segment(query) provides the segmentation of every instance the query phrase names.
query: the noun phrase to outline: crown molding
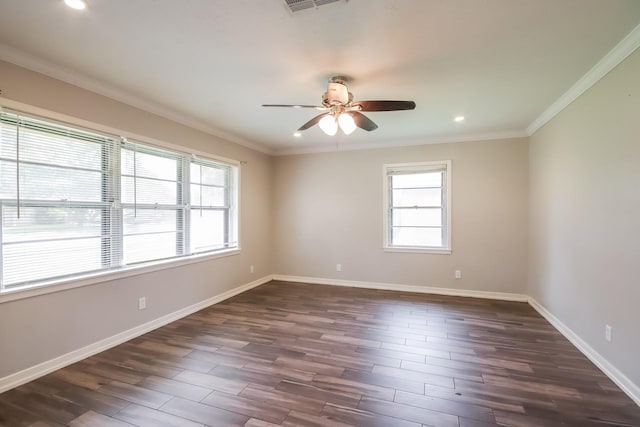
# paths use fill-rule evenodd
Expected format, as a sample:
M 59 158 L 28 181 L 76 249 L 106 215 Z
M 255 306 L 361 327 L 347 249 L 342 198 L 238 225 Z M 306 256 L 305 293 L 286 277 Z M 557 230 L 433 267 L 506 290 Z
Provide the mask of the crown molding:
M 566 92 L 561 96 L 528 126 L 525 133 L 530 136 L 547 123 L 581 95 L 590 88 L 630 55 L 640 46 L 640 25 L 638 25 L 581 78 Z
M 640 45 L 640 25 L 638 25 L 594 66 L 540 115 L 524 130 L 520 130 L 445 137 L 428 137 L 410 140 L 357 143 L 314 145 L 315 146 L 272 149 L 243 139 L 163 106 L 135 96 L 100 81 L 83 76 L 64 67 L 17 50 L 5 44 L 0 43 L 0 59 L 30 70 L 65 82 L 129 105 L 208 134 L 268 155 L 281 156 L 394 147 L 502 139 L 529 137 L 552 119 L 636 50 Z
M 272 154 L 276 156 L 282 156 L 306 154 L 313 154 L 330 152 L 362 150 L 384 148 L 397 148 L 411 146 L 452 143 L 475 141 L 500 140 L 503 139 L 524 138 L 529 136 L 525 131 L 519 130 L 512 131 L 485 133 L 468 134 L 444 137 L 429 137 L 401 140 L 358 143 L 340 142 L 336 145 L 332 140 L 326 144 L 303 147 L 276 149 Z
M 64 67 L 23 52 L 0 42 L 0 59 L 18 66 L 47 76 L 129 105 L 144 111 L 206 133 L 215 137 L 267 154 L 272 154 L 272 150 L 263 146 L 243 139 L 215 128 L 206 123 L 142 98 L 138 97 L 100 81 L 85 76 Z

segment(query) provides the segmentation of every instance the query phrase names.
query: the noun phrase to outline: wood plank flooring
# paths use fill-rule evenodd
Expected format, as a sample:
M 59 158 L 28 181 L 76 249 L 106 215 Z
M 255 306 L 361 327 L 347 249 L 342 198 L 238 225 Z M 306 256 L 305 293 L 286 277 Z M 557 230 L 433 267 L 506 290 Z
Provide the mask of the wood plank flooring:
M 0 395 L 0 426 L 241 426 L 250 427 L 287 426 L 443 426 L 470 427 L 493 426 L 640 426 L 640 408 L 527 304 L 476 299 L 275 282 L 269 283 L 175 322 L 109 350 Z

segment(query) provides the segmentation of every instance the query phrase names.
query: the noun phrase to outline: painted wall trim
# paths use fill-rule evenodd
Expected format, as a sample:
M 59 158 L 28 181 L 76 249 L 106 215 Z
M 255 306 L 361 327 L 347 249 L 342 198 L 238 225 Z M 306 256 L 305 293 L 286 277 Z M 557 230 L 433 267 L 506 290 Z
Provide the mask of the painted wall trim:
M 0 379 L 0 393 L 21 385 L 81 360 L 113 347 L 210 306 L 274 280 L 299 283 L 362 288 L 478 298 L 520 302 L 527 302 L 556 329 L 564 336 L 630 397 L 640 407 L 640 387 L 634 383 L 542 305 L 533 298 L 523 294 L 481 291 L 374 282 L 281 275 L 276 274 L 266 276 L 189 306 L 81 348 Z
M 0 393 L 21 385 L 81 360 L 113 347 L 203 309 L 266 283 L 272 280 L 272 276 L 268 275 L 259 279 L 224 292 L 215 296 L 186 307 L 135 327 L 76 350 L 7 376 L 0 379 Z
M 449 143 L 470 142 L 493 140 L 526 138 L 530 135 L 524 130 L 513 130 L 509 131 L 469 134 L 463 134 L 454 136 L 438 137 L 427 137 L 415 139 L 410 139 L 387 141 L 377 141 L 358 143 L 345 143 L 338 146 L 334 144 L 323 144 L 304 147 L 287 147 L 280 149 L 273 150 L 272 155 L 281 156 L 335 152 L 401 147 Z
M 248 141 L 172 110 L 154 103 L 137 97 L 99 81 L 78 74 L 68 69 L 17 50 L 5 44 L 0 43 L 0 59 L 21 67 L 31 70 L 121 102 L 192 128 L 263 153 L 275 156 L 319 153 L 336 151 L 335 147 L 322 145 L 302 148 L 287 147 L 280 149 L 272 149 L 260 144 Z M 583 76 L 541 114 L 524 130 L 516 130 L 492 133 L 412 140 L 408 140 L 401 143 L 389 141 L 349 145 L 341 147 L 338 151 L 444 143 L 527 137 L 532 135 L 636 50 L 640 45 L 640 25 L 638 25 Z
M 597 352 L 562 322 L 533 298 L 523 294 L 452 289 L 448 288 L 430 287 L 374 282 L 357 281 L 284 275 L 274 274 L 271 279 L 281 281 L 308 284 L 314 284 L 363 288 L 444 295 L 490 299 L 521 302 L 527 302 L 556 329 L 561 333 L 608 377 L 640 407 L 640 387 L 634 383 L 607 360 Z
M 126 91 L 119 89 L 100 81 L 80 74 L 69 69 L 15 49 L 0 42 L 0 59 L 13 64 L 98 94 L 126 104 L 147 112 L 225 140 L 267 154 L 272 154 L 271 150 L 259 144 L 251 142 L 213 127 L 203 122 L 171 109 L 133 95 Z
M 592 362 L 633 400 L 640 407 L 640 387 L 632 381 L 601 355 L 560 320 L 537 301 L 534 297 L 529 297 L 528 303 L 588 358 Z
M 123 267 L 118 269 L 103 271 L 96 273 L 92 273 L 59 280 L 53 280 L 30 286 L 25 286 L 12 289 L 0 293 L 0 304 L 21 299 L 33 297 L 97 284 L 150 273 L 170 269 L 181 267 L 192 264 L 206 262 L 225 257 L 234 256 L 240 254 L 240 248 L 213 253 L 203 254 L 196 254 L 189 256 L 167 260 L 153 261 L 136 265 Z
M 397 291 L 444 295 L 500 300 L 520 302 L 527 302 L 529 296 L 522 294 L 482 291 L 423 286 L 375 282 L 346 280 L 308 277 L 281 275 L 273 275 L 273 280 L 306 284 L 315 284 L 373 289 Z
M 640 25 L 638 25 L 581 78 L 566 92 L 552 104 L 526 128 L 526 132 L 528 136 L 532 135 L 539 129 L 552 119 L 571 103 L 595 84 L 620 63 L 635 51 L 640 45 Z

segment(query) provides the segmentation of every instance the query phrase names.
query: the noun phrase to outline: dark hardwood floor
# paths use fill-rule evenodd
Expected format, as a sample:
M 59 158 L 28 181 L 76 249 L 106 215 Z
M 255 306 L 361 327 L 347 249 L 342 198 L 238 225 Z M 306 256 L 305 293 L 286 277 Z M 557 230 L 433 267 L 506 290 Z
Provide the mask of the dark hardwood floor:
M 248 426 L 461 426 L 640 426 L 640 408 L 527 304 L 477 299 L 311 285 L 271 282 L 80 362 L 0 395 L 0 426 Z

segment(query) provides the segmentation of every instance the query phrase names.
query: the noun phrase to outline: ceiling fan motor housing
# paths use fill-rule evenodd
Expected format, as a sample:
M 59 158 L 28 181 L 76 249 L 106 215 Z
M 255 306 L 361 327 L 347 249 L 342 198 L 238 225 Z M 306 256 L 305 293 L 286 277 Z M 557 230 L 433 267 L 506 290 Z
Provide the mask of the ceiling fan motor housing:
M 348 91 L 347 87 L 343 83 L 335 81 L 330 81 L 327 87 L 327 91 L 323 95 L 323 104 L 327 106 L 340 105 L 346 105 L 350 103 L 353 99 L 353 95 Z

